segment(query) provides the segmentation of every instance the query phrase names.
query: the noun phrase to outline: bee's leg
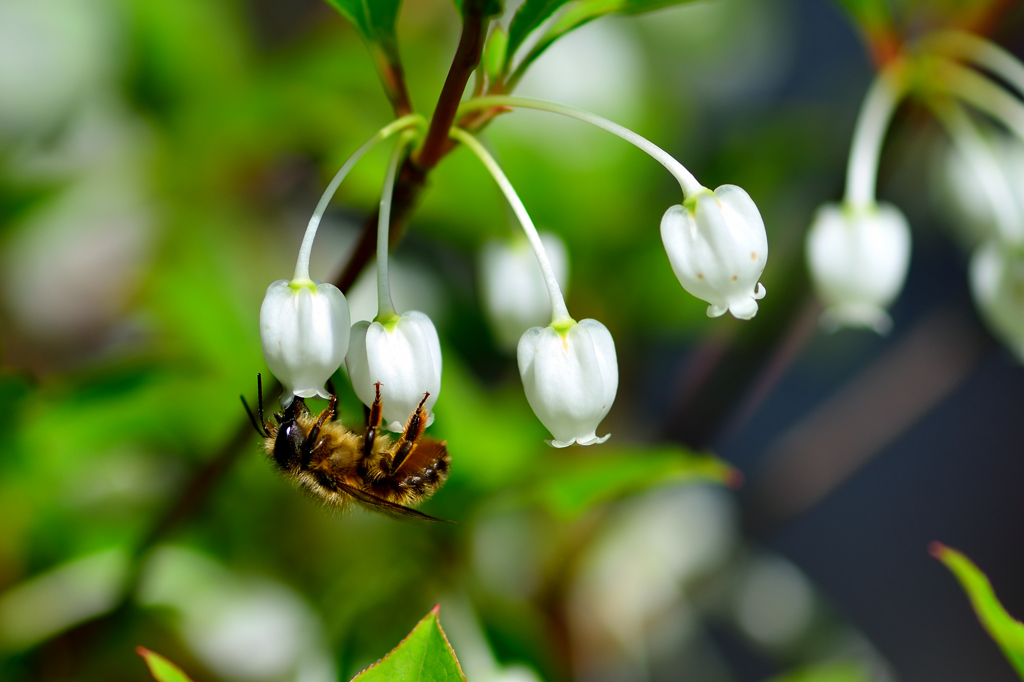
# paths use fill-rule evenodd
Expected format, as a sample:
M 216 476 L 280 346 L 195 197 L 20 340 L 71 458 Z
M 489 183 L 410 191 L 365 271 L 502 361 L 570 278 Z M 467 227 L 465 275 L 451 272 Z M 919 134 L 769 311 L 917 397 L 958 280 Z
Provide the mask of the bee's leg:
M 375 383 L 375 399 L 371 408 L 369 409 L 367 417 L 367 429 L 364 438 L 364 457 L 368 458 L 372 453 L 377 431 L 381 422 L 382 408 L 382 404 L 380 392 L 380 382 Z
M 331 396 L 331 400 L 335 400 L 335 406 L 336 404 L 336 392 L 335 387 L 330 378 L 326 382 L 326 386 L 328 391 Z M 334 412 L 330 417 L 330 421 L 336 421 L 338 414 L 336 408 Z
M 323 425 L 328 421 L 333 419 L 337 411 L 337 396 L 332 394 L 329 400 L 329 404 L 319 415 L 315 424 L 310 430 L 303 444 L 302 450 L 303 460 L 303 468 L 308 468 L 312 452 L 316 446 L 320 431 Z
M 415 442 L 422 434 L 426 427 L 426 423 L 423 406 L 430 394 L 427 392 L 411 416 L 398 443 L 388 473 L 393 474 L 400 468 L 411 452 Z

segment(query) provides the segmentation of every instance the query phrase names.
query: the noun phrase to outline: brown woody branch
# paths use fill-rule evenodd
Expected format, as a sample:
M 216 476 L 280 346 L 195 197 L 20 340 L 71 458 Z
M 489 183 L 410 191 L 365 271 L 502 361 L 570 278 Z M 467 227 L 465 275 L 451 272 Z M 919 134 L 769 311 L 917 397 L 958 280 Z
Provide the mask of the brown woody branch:
M 457 111 L 469 79 L 475 70 L 481 59 L 486 31 L 487 22 L 481 10 L 473 3 L 467 2 L 461 37 L 451 66 L 445 81 L 424 142 L 414 157 L 414 163 L 424 171 L 431 170 L 449 150 L 454 146 L 449 137 L 449 131 L 455 120 Z

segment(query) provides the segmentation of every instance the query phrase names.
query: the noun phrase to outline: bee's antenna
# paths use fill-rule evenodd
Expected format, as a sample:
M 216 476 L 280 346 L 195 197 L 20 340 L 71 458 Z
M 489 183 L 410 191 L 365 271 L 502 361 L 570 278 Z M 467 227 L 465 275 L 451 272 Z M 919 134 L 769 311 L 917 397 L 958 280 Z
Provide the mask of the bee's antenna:
M 265 432 L 267 431 L 264 410 L 262 390 L 262 384 L 261 373 L 257 373 L 258 393 L 258 404 L 260 423 L 262 425 Z
M 259 426 L 253 413 L 249 407 L 243 395 L 239 395 L 240 399 L 253 426 L 256 431 L 260 436 L 265 438 L 269 437 Z
M 258 372 L 257 376 L 258 382 L 258 404 L 260 420 L 258 423 L 244 396 L 240 395 L 240 399 L 253 426 L 257 433 L 262 437 L 269 438 L 269 433 L 266 426 L 264 415 L 262 392 L 262 385 L 261 376 Z

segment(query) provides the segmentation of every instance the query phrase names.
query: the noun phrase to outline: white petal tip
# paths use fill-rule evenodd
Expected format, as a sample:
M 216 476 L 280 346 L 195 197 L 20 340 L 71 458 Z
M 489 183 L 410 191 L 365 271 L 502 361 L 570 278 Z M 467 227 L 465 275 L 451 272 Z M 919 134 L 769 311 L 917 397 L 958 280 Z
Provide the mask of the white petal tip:
M 605 443 L 609 439 L 611 434 L 609 433 L 602 437 L 595 436 L 584 439 L 578 439 L 577 443 L 582 446 L 586 446 Z
M 826 309 L 820 319 L 820 326 L 826 331 L 831 333 L 843 328 L 867 328 L 883 336 L 888 334 L 891 330 L 893 325 L 891 317 L 882 309 L 875 306 L 862 304 L 854 305 L 837 306 Z
M 743 320 L 749 320 L 756 316 L 758 309 L 757 305 L 755 303 L 752 307 L 745 305 L 735 308 L 730 308 L 730 311 L 736 319 Z
M 293 395 L 297 397 L 308 398 L 319 397 L 328 399 L 330 396 L 325 387 L 316 387 L 310 388 L 297 388 L 292 391 Z
M 715 318 L 719 317 L 723 315 L 727 312 L 728 308 L 712 304 L 707 309 L 707 316 L 711 318 Z
M 758 298 L 755 291 L 754 295 L 738 296 L 730 301 L 728 310 L 736 319 L 745 320 L 752 319 L 757 313 L 759 309 L 757 301 Z
M 566 441 L 562 441 L 555 439 L 547 440 L 544 442 L 555 448 L 565 448 L 577 444 L 581 446 L 586 446 L 604 443 L 609 439 L 611 434 L 609 433 L 602 437 L 592 436 L 586 436 L 572 440 Z

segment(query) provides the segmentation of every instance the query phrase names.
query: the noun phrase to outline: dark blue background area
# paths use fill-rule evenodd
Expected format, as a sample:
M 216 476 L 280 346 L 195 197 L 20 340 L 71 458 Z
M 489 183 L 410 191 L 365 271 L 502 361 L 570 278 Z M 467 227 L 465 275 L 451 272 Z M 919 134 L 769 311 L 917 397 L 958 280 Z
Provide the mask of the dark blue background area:
M 900 680 L 1009 682 L 1017 677 L 978 623 L 962 590 L 947 569 L 927 553 L 928 543 L 938 540 L 963 551 L 987 573 L 1008 611 L 1024 616 L 1024 494 L 1024 370 L 1012 355 L 990 337 L 974 311 L 966 281 L 966 256 L 944 236 L 933 215 L 924 222 L 914 222 L 915 247 L 906 288 L 892 311 L 896 328 L 888 338 L 863 331 L 816 332 L 755 412 L 737 430 L 728 416 L 708 444 L 748 475 L 741 499 L 749 503 L 747 491 L 756 488 L 769 445 L 902 340 L 918 321 L 940 309 L 956 310 L 983 343 L 981 358 L 966 378 L 938 403 L 838 485 L 824 500 L 799 514 L 752 532 L 752 540 L 788 557 L 800 567 L 843 615 L 849 618 L 889 660 Z M 822 100 L 837 108 L 859 101 L 873 74 L 858 37 L 834 3 L 802 0 L 796 4 L 799 20 L 796 68 L 773 96 L 775 105 L 792 100 Z M 738 654 L 743 679 L 762 679 L 767 670 Z M 835 126 L 850 135 L 852 120 L 836 120 Z M 884 181 L 879 194 L 887 199 Z M 731 406 L 742 402 L 742 391 Z

